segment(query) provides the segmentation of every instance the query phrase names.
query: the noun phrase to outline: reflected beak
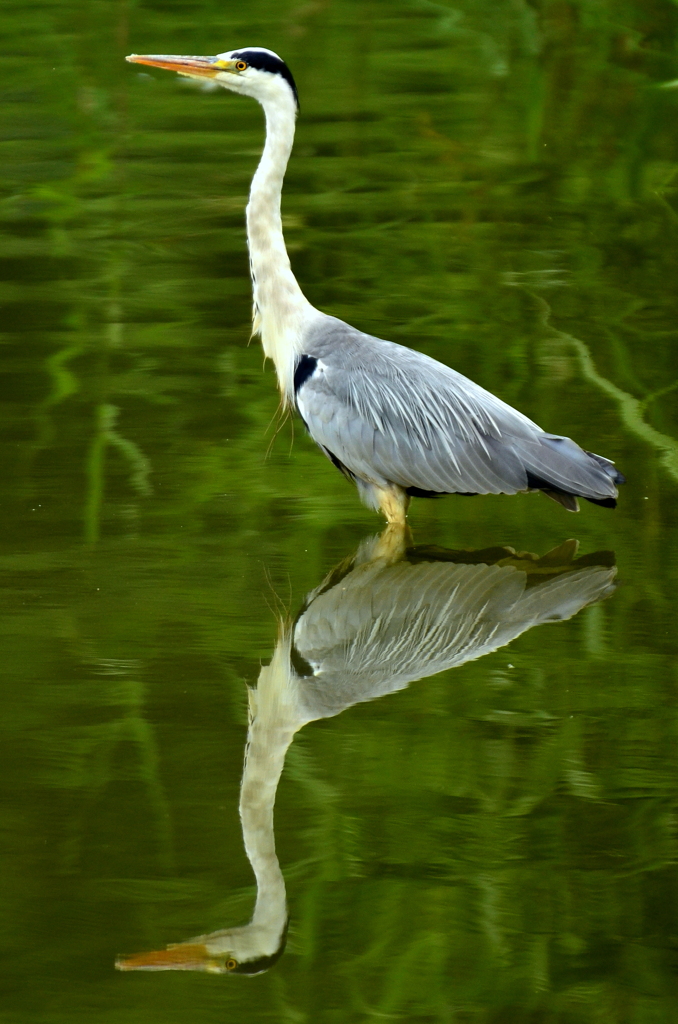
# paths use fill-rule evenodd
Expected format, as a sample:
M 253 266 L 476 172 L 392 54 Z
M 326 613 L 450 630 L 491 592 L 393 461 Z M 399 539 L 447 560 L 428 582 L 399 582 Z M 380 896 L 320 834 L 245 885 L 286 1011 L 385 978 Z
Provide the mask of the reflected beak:
M 136 954 L 128 957 L 118 957 L 115 965 L 118 970 L 124 971 L 141 970 L 150 971 L 173 970 L 209 970 L 210 958 L 206 946 L 202 944 L 185 943 L 170 946 L 164 950 L 154 951 Z
M 226 71 L 236 73 L 235 68 L 236 61 L 232 60 L 227 61 L 221 60 L 216 57 L 157 55 L 141 55 L 133 54 L 126 57 L 128 62 L 174 71 L 185 76 L 199 78 L 214 78 L 219 72 Z

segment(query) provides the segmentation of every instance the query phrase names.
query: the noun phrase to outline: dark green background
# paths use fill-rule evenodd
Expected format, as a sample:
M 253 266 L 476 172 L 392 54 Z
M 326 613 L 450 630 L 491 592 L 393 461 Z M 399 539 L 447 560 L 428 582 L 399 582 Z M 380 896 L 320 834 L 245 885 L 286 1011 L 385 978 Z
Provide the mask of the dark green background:
M 0 168 L 1 436 L 0 575 L 4 661 L 0 778 L 3 1022 L 291 1022 L 668 1023 L 678 1019 L 678 804 L 675 634 L 677 567 L 678 4 L 669 0 L 382 0 L 85 2 L 4 0 Z M 615 548 L 621 585 L 613 598 L 568 622 L 540 627 L 503 651 L 306 729 L 292 747 L 277 798 L 276 829 L 292 915 L 288 951 L 273 971 L 255 979 L 114 973 L 114 956 L 248 920 L 254 890 L 239 831 L 237 799 L 246 726 L 246 689 L 275 645 L 278 612 L 294 614 L 308 590 L 380 523 L 294 424 L 277 429 L 276 383 L 257 342 L 247 347 L 251 306 L 242 208 L 262 141 L 262 114 L 250 101 L 186 88 L 174 76 L 125 65 L 127 52 L 212 53 L 247 44 L 270 46 L 290 62 L 303 105 L 283 204 L 293 268 L 312 302 L 366 330 L 420 348 L 454 366 L 549 428 L 615 460 L 629 478 L 616 513 L 587 505 L 576 518 L 539 495 L 415 501 L 410 519 L 417 542 L 470 548 L 502 543 L 541 553 L 573 534 L 584 552 Z

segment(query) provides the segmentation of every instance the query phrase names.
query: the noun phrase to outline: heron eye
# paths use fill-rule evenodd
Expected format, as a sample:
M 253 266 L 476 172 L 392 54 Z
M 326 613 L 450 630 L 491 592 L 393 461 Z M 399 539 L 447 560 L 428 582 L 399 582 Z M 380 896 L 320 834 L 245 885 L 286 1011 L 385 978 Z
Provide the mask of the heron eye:
M 233 958 L 229 958 L 226 962 L 225 966 L 228 971 L 234 970 L 238 965 L 237 961 Z M 238 63 L 244 63 L 243 61 Z
M 248 66 L 248 65 L 245 61 L 241 60 L 240 60 L 236 62 L 235 66 L 237 71 L 241 72 L 245 70 Z

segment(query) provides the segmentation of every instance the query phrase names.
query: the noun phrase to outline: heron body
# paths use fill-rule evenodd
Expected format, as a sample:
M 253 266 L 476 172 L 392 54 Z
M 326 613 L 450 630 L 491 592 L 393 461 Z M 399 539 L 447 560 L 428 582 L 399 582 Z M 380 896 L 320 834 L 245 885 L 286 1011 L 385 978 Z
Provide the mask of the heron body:
M 451 368 L 419 352 L 370 336 L 314 308 L 304 296 L 292 271 L 283 236 L 280 207 L 283 178 L 293 143 L 298 104 L 295 83 L 285 63 L 269 49 L 250 47 L 210 57 L 131 55 L 129 61 L 173 70 L 188 77 L 207 80 L 260 101 L 266 117 L 266 140 L 262 157 L 253 179 L 246 216 L 254 305 L 254 331 L 260 334 L 265 354 L 274 361 L 284 406 L 296 407 L 311 437 L 329 458 L 356 486 L 365 505 L 382 510 L 390 523 L 404 523 L 409 498 L 457 494 L 515 493 L 538 489 L 571 511 L 578 511 L 577 496 L 606 507 L 616 506 L 617 485 L 625 480 L 609 460 L 584 450 L 569 438 L 547 433 L 518 411 Z

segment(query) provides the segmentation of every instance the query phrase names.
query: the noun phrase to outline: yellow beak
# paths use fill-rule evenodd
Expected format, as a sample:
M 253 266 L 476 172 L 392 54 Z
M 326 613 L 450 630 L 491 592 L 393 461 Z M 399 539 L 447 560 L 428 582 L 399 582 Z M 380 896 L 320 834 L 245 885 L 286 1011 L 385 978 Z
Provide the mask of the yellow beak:
M 235 68 L 236 61 L 232 60 L 225 61 L 214 57 L 190 56 L 156 55 L 142 55 L 132 54 L 125 58 L 129 62 L 170 70 L 189 77 L 205 78 L 214 78 L 220 72 L 225 71 L 236 73 Z
M 209 970 L 210 958 L 207 949 L 203 944 L 183 943 L 170 946 L 167 949 L 136 954 L 126 957 L 119 957 L 116 961 L 116 968 L 121 971 L 144 970 L 149 971 L 172 970 Z

